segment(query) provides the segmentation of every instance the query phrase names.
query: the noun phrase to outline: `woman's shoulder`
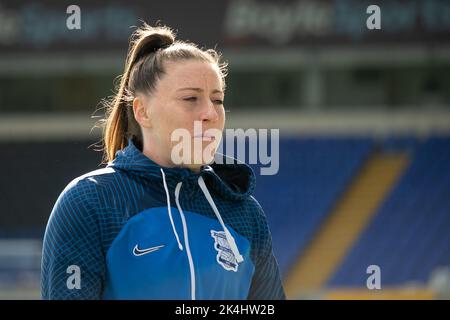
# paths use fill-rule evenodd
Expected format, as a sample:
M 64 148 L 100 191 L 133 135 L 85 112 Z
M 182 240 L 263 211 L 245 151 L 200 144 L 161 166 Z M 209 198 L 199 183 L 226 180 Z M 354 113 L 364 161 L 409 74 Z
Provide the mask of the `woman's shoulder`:
M 267 233 L 271 231 L 268 230 L 268 222 L 266 214 L 262 207 L 255 197 L 253 195 L 249 195 L 246 202 L 247 204 L 251 209 L 250 211 L 252 212 L 253 218 L 257 226 L 257 229 L 262 236 L 267 236 Z
M 104 168 L 93 170 L 75 178 L 67 184 L 60 194 L 57 202 L 65 201 L 78 202 L 82 201 L 87 204 L 97 198 L 101 190 L 106 188 L 112 184 L 115 176 L 117 174 L 115 169 L 107 167 Z
M 115 183 L 119 180 L 124 178 L 124 173 L 120 170 L 113 167 L 108 166 L 106 167 L 90 171 L 75 178 L 66 186 L 66 189 L 70 189 L 84 186 L 88 185 L 95 188 L 101 188 L 110 186 Z

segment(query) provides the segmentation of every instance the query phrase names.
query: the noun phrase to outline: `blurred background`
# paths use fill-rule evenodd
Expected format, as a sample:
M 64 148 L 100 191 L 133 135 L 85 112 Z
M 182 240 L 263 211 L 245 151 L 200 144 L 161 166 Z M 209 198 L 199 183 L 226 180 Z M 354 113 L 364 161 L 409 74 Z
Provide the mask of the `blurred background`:
M 91 146 L 101 139 L 101 130 L 91 128 L 105 114 L 98 102 L 112 94 L 116 77 L 122 73 L 130 35 L 141 19 L 152 25 L 159 21 L 177 30 L 179 38 L 220 50 L 230 65 L 225 102 L 228 128 L 280 128 L 280 163 L 278 175 L 261 176 L 256 164 L 257 181 L 256 196 L 267 214 L 272 234 L 274 252 L 278 260 L 288 299 L 449 299 L 450 291 L 450 0 L 414 0 L 367 1 L 363 0 L 269 1 L 258 0 L 190 1 L 0 1 L 0 299 L 39 299 L 40 260 L 43 235 L 48 217 L 60 192 L 75 177 L 101 167 L 101 153 Z M 375 3 L 381 8 L 381 30 L 368 30 L 366 7 Z M 68 30 L 66 7 L 74 4 L 81 8 L 81 30 Z M 367 285 L 372 265 L 379 266 L 381 289 L 370 290 Z

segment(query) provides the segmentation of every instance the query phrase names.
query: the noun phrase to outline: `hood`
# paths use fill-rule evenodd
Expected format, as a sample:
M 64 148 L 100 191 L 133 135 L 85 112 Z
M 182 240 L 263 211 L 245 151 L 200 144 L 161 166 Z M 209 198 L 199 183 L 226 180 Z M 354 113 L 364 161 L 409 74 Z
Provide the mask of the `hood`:
M 187 168 L 175 167 L 172 168 L 162 167 L 146 156 L 138 148 L 130 137 L 127 147 L 121 150 L 117 151 L 115 159 L 108 163 L 107 167 L 111 167 L 117 169 L 126 171 L 130 174 L 138 176 L 143 178 L 161 181 L 161 169 L 163 169 L 168 187 L 174 189 L 177 183 L 182 182 L 184 190 L 192 197 L 196 191 L 192 187 L 197 184 L 198 178 L 202 176 L 207 186 L 213 194 L 227 200 L 240 200 L 248 197 L 253 193 L 255 186 L 255 176 L 253 171 L 250 166 L 234 158 L 218 153 L 215 154 L 214 162 L 208 165 L 203 165 L 199 173 L 197 173 Z
M 251 168 L 247 165 L 235 159 L 220 154 L 216 155 L 214 162 L 212 164 L 202 166 L 200 172 L 196 173 L 186 168 L 175 167 L 171 168 L 161 167 L 142 153 L 135 145 L 130 137 L 127 147 L 117 152 L 114 160 L 108 163 L 107 167 L 111 167 L 147 179 L 155 180 L 155 185 L 160 184 L 164 189 L 166 195 L 167 209 L 167 213 L 171 223 L 173 233 L 178 244 L 179 250 L 183 251 L 184 247 L 181 242 L 173 220 L 170 191 L 174 190 L 175 198 L 175 202 L 182 220 L 184 233 L 186 238 L 187 230 L 183 210 L 179 202 L 180 192 L 181 188 L 185 192 L 192 198 L 196 191 L 200 189 L 215 214 L 223 229 L 228 243 L 237 263 L 243 262 L 243 257 L 240 253 L 234 238 L 226 226 L 210 192 L 225 199 L 234 200 L 240 200 L 250 195 L 253 191 L 255 183 L 255 177 Z M 191 262 L 189 245 L 188 241 L 185 237 L 185 244 L 188 258 Z

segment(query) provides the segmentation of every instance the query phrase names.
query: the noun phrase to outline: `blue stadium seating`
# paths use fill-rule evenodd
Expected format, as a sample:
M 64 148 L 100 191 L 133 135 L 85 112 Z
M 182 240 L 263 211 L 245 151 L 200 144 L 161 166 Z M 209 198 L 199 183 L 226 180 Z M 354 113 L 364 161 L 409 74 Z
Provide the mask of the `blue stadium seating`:
M 339 197 L 360 167 L 372 149 L 373 143 L 372 139 L 367 138 L 341 137 L 337 138 L 321 137 L 283 137 L 280 141 L 280 164 L 278 174 L 271 176 L 258 175 L 255 195 L 267 214 L 272 233 L 274 252 L 279 263 L 282 276 L 286 276 L 289 268 L 303 251 Z M 259 166 L 253 166 L 255 173 L 259 173 Z
M 450 137 L 433 136 L 418 145 L 413 155 L 411 163 L 400 180 L 377 212 L 373 219 L 327 284 L 331 287 L 344 286 L 365 286 L 367 277 L 366 270 L 367 266 L 374 264 L 381 267 L 381 285 L 401 285 L 411 283 L 423 284 L 428 281 L 431 273 L 436 268 L 442 266 L 450 266 Z

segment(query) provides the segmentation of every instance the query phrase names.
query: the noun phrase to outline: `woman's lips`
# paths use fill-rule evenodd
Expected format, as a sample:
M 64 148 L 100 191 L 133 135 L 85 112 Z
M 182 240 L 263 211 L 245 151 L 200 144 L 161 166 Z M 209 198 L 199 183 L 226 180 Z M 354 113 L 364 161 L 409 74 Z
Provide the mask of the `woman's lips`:
M 193 138 L 199 138 L 203 140 L 204 141 L 213 141 L 215 140 L 215 136 L 205 135 L 198 135 Z

